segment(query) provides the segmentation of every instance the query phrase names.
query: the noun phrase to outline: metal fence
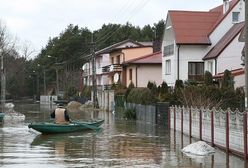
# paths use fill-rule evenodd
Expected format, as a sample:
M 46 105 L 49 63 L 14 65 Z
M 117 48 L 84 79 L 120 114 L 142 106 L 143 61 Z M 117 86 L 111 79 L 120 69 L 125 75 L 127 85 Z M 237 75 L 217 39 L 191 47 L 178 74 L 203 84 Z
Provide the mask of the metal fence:
M 225 150 L 227 153 L 231 152 L 247 159 L 247 112 L 241 112 L 238 110 L 235 111 L 218 109 L 213 108 L 213 109 L 200 108 L 202 109 L 195 108 L 183 107 L 173 106 L 175 107 L 170 107 L 169 118 L 169 122 L 170 128 L 174 128 L 174 131 L 181 131 L 182 134 L 186 134 L 190 137 L 194 137 L 207 142 L 211 143 L 212 146 L 216 146 L 220 148 Z
M 140 121 L 149 123 L 153 124 L 157 124 L 162 126 L 168 126 L 168 119 L 169 107 L 169 103 L 165 102 L 160 102 L 162 103 L 157 103 L 153 105 L 145 105 L 130 103 L 125 103 L 125 109 L 135 109 L 136 113 L 137 120 Z

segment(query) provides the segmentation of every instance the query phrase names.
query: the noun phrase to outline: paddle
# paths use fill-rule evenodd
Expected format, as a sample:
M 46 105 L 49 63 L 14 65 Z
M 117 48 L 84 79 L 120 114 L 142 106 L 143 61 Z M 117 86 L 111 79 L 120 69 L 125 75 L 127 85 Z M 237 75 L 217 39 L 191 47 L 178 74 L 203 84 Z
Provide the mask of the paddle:
M 98 131 L 102 128 L 98 127 L 97 127 L 93 125 L 85 124 L 75 121 L 71 121 L 71 123 L 76 123 L 74 124 L 82 125 L 88 128 L 93 130 Z

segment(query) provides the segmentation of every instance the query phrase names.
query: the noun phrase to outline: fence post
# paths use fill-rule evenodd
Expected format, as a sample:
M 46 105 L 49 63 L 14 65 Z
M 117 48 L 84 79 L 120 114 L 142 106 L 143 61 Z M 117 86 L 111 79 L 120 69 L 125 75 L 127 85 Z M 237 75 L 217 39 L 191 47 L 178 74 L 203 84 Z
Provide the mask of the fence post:
M 181 110 L 181 134 L 183 134 L 183 107 Z
M 174 108 L 174 132 L 176 129 L 176 105 Z
M 243 116 L 243 131 L 244 145 L 244 157 L 246 163 L 247 155 L 247 113 L 245 112 Z
M 214 144 L 214 113 L 212 109 L 211 114 L 211 145 L 213 148 Z
M 229 153 L 229 111 L 227 111 L 226 114 L 226 153 Z
M 190 106 L 189 113 L 189 136 L 191 140 L 192 134 L 192 113 L 191 108 Z
M 169 108 L 168 119 L 168 125 L 169 131 L 171 128 L 171 124 L 170 126 L 171 121 L 170 123 L 171 119 L 171 115 L 172 107 Z
M 202 140 L 202 110 L 200 110 L 199 117 L 200 121 L 199 126 L 199 139 Z

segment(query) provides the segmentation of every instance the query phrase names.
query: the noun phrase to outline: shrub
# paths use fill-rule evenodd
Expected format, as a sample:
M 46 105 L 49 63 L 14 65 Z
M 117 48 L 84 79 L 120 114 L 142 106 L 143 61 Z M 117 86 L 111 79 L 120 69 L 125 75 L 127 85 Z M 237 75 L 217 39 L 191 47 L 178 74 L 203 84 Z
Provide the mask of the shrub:
M 224 74 L 221 84 L 221 89 L 226 90 L 224 89 L 229 89 L 234 90 L 234 83 L 232 75 L 231 77 L 231 72 L 229 70 L 225 70 L 224 73 Z
M 91 92 L 92 88 L 89 86 L 84 86 L 81 93 L 81 96 L 85 97 L 89 99 L 91 98 Z
M 136 111 L 133 107 L 133 109 L 126 109 L 124 113 L 124 118 L 132 120 L 136 120 Z
M 206 71 L 204 75 L 204 84 L 208 86 L 214 85 L 213 84 L 213 79 L 212 74 L 208 71 Z
M 131 81 L 126 91 L 125 95 L 125 99 L 127 99 L 128 95 L 133 88 L 135 88 L 135 87 L 132 81 Z
M 74 96 L 76 96 L 77 92 L 77 88 L 73 86 L 70 86 L 67 88 L 66 89 L 64 97 L 67 98 Z
M 158 89 L 156 83 L 154 82 L 149 81 L 147 85 L 147 89 L 148 87 L 151 91 L 153 95 L 157 95 L 158 91 Z
M 175 90 L 179 89 L 184 87 L 183 81 L 181 80 L 176 80 L 175 85 Z
M 133 88 L 130 92 L 127 97 L 127 102 L 139 104 L 145 104 L 143 105 L 151 104 L 156 102 L 156 100 L 154 96 L 151 92 L 150 89 L 146 88 Z

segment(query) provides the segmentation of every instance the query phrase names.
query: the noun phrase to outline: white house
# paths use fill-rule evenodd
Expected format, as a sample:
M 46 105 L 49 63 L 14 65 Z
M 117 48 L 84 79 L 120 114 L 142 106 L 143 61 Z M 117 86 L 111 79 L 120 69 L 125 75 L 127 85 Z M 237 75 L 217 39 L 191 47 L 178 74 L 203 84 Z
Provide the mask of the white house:
M 244 25 L 243 21 L 245 17 L 244 4 L 244 0 L 223 0 L 223 4 L 208 11 L 169 11 L 167 16 L 162 46 L 162 79 L 170 86 L 174 86 L 176 79 L 185 80 L 202 80 L 205 71 L 208 70 L 214 75 L 222 72 L 226 69 L 236 69 L 241 68 L 241 52 L 244 44 L 238 41 L 239 34 Z
M 151 45 L 151 43 L 148 44 L 148 43 L 137 42 L 130 39 L 128 39 L 114 44 L 110 46 L 100 50 L 95 53 L 96 57 L 96 83 L 98 90 L 104 90 L 105 86 L 109 85 L 109 74 L 103 72 L 104 67 L 108 66 L 110 63 L 110 51 L 111 53 L 114 49 L 115 50 L 126 48 L 132 48 L 144 46 Z M 83 84 L 88 86 L 92 86 L 92 60 L 90 60 L 90 61 L 84 64 L 83 67 Z

